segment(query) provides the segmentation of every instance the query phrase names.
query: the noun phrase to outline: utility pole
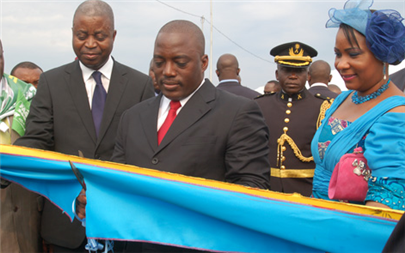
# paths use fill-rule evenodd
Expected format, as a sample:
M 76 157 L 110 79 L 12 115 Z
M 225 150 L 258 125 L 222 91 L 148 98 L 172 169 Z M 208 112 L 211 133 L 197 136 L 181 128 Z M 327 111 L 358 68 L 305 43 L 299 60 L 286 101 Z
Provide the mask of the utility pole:
M 212 0 L 210 0 L 210 56 L 209 54 L 210 61 L 209 59 L 210 65 L 209 78 L 212 83 L 213 81 L 213 55 L 212 57 L 213 51 L 213 13 L 212 8 L 213 10 Z

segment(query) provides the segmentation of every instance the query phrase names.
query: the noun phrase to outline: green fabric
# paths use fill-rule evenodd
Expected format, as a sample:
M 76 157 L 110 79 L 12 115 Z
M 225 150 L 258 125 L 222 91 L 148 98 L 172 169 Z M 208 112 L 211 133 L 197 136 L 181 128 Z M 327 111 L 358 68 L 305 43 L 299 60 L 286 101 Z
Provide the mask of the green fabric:
M 29 110 L 32 98 L 36 94 L 36 90 L 34 86 L 30 84 L 24 82 L 13 76 L 7 74 L 3 74 L 2 83 L 2 88 L 0 98 L 1 107 L 0 114 L 0 120 L 8 116 L 14 115 L 13 122 L 11 128 L 17 132 L 21 136 L 23 136 L 25 132 L 25 122 L 28 115 Z
M 12 129 L 16 131 L 20 136 L 23 136 L 25 132 L 25 121 L 28 115 L 29 110 L 31 102 L 26 99 L 21 91 L 22 90 L 19 90 L 15 107 L 14 118 L 13 117 Z

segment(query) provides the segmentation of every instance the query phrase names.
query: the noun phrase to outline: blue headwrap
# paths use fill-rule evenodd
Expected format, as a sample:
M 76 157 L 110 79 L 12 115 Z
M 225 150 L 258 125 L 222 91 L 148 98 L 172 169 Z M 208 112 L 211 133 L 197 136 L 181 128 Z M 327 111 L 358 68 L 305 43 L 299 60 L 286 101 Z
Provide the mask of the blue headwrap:
M 339 27 L 341 23 L 348 25 L 364 35 L 366 38 L 367 46 L 379 60 L 392 64 L 399 64 L 405 57 L 405 27 L 402 22 L 403 19 L 398 11 L 392 10 L 380 10 L 372 13 L 370 10 L 373 0 L 348 0 L 345 4 L 344 9 L 340 10 L 333 8 L 329 10 L 329 19 L 326 24 L 326 28 L 335 27 Z

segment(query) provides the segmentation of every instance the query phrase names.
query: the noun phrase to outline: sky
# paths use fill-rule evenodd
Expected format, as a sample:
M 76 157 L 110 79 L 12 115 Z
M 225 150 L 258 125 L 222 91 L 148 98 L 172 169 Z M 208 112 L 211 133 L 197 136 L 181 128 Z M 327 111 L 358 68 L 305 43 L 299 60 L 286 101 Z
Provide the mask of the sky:
M 287 42 L 300 41 L 313 47 L 318 51 L 318 55 L 314 60 L 321 59 L 327 61 L 334 70 L 334 45 L 337 28 L 325 28 L 325 23 L 329 19 L 328 12 L 330 8 L 343 9 L 345 0 L 314 0 L 310 1 L 298 0 L 293 1 L 269 0 L 246 1 L 212 0 L 212 17 L 211 13 L 211 4 L 209 0 L 184 1 L 180 0 L 106 0 L 114 11 L 117 34 L 112 55 L 117 61 L 148 74 L 149 64 L 153 54 L 154 41 L 159 29 L 170 20 L 185 19 L 193 22 L 202 28 L 206 39 L 206 52 L 210 59 L 210 65 L 205 73 L 205 77 L 210 79 L 216 86 L 219 82 L 215 72 L 217 59 L 223 54 L 228 53 L 235 55 L 239 62 L 242 85 L 255 89 L 262 87 L 268 81 L 275 78 L 276 65 L 273 58 L 269 53 L 273 47 Z M 3 45 L 5 62 L 5 73 L 9 73 L 16 64 L 23 61 L 33 61 L 45 71 L 73 61 L 75 57 L 72 47 L 72 34 L 71 30 L 74 11 L 82 1 L 70 0 L 24 0 L 0 0 L 0 36 Z M 375 0 L 372 9 L 395 9 L 405 17 L 405 0 Z M 333 71 L 334 77 L 331 83 L 336 83 L 344 89 L 344 85 L 337 73 Z M 402 63 L 400 67 L 390 67 L 390 74 L 404 67 Z M 211 32 L 211 22 L 213 27 Z

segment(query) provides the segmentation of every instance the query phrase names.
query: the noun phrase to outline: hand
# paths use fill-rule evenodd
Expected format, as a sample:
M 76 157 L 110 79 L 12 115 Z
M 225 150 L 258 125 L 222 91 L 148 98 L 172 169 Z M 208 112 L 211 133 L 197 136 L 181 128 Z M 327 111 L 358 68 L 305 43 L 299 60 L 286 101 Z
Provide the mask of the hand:
M 44 241 L 46 240 L 42 240 L 42 248 L 44 253 L 54 253 L 54 249 L 52 244 L 49 244 Z
M 76 212 L 77 216 L 81 219 L 85 219 L 86 217 L 86 203 L 87 205 L 86 191 L 83 189 L 82 189 L 79 195 L 76 199 Z
M 367 201 L 366 204 L 367 206 L 371 206 L 381 208 L 393 209 L 392 208 L 384 204 L 378 202 L 372 201 Z

